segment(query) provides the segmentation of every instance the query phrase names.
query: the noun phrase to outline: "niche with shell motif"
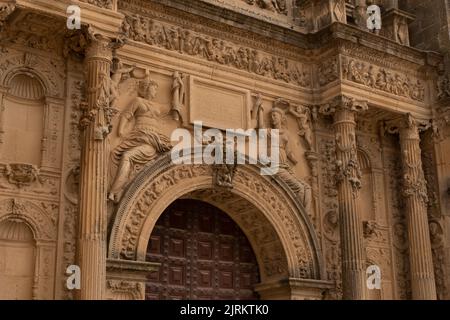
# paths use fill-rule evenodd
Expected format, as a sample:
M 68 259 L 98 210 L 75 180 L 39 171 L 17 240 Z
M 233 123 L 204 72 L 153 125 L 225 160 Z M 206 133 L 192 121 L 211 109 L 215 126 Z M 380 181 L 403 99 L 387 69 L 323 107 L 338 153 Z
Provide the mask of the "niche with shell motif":
M 43 158 L 43 142 L 45 138 L 45 129 L 46 107 L 44 93 L 44 89 L 39 79 L 34 75 L 21 73 L 16 75 L 11 79 L 9 89 L 3 98 L 1 115 L 2 125 L 0 129 L 0 133 L 2 137 L 2 142 L 0 158 L 2 162 L 11 163 L 24 163 L 41 166 Z

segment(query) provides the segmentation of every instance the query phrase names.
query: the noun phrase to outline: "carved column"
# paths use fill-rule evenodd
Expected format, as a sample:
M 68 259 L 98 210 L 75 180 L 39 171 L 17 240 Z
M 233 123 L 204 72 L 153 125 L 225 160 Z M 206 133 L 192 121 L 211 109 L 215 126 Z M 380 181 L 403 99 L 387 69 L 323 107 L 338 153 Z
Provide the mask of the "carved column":
M 104 299 L 106 280 L 106 257 L 107 251 L 106 247 L 107 217 L 107 170 L 108 164 L 107 143 L 104 138 L 108 128 L 109 92 L 110 67 L 112 58 L 112 51 L 109 40 L 99 36 L 92 39 L 86 51 L 85 64 L 86 74 L 87 100 L 82 121 L 83 128 L 80 185 L 80 201 L 79 206 L 80 210 L 78 238 L 78 259 L 81 270 L 81 282 L 80 299 Z
M 342 96 L 335 100 L 335 106 L 327 112 L 334 115 L 334 127 L 336 147 L 336 179 L 338 191 L 339 207 L 339 219 L 341 243 L 342 269 L 343 298 L 349 300 L 362 300 L 366 298 L 366 281 L 362 223 L 360 215 L 358 211 L 357 202 L 358 194 L 361 187 L 360 178 L 361 176 L 358 164 L 356 138 L 356 113 L 367 110 L 367 103 L 355 101 L 353 98 Z
M 436 300 L 436 292 L 429 227 L 427 213 L 427 204 L 428 200 L 426 183 L 422 166 L 419 131 L 421 123 L 415 119 L 410 114 L 406 118 L 399 121 L 389 123 L 388 128 L 391 133 L 399 132 L 402 160 L 403 174 L 403 188 L 402 192 L 405 204 L 407 225 L 409 242 L 409 251 L 412 298 L 418 300 Z

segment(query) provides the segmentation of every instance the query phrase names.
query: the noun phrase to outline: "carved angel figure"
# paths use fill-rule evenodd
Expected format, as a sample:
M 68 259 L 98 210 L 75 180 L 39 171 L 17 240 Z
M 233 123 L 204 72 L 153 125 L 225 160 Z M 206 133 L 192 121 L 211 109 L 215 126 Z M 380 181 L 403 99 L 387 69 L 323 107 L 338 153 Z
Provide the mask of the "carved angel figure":
M 288 133 L 285 126 L 287 120 L 284 108 L 277 106 L 284 103 L 278 100 L 276 100 L 271 111 L 271 129 L 279 129 L 279 169 L 277 174 L 292 190 L 299 198 L 307 212 L 310 212 L 311 208 L 312 194 L 312 188 L 305 182 L 296 178 L 290 165 L 289 161 L 295 165 L 297 162 L 291 150 Z
M 256 118 L 257 123 L 256 127 L 257 129 L 262 128 L 264 128 L 264 108 L 262 102 L 262 98 L 261 94 L 258 93 L 252 110 L 252 117 L 255 121 Z
M 312 133 L 311 118 L 311 114 L 310 109 L 304 106 L 298 105 L 289 109 L 289 113 L 290 113 L 297 119 L 298 127 L 299 125 L 299 130 L 298 134 L 305 139 L 307 146 L 307 150 L 311 150 L 313 146 L 312 139 L 313 134 Z
M 124 74 L 127 74 L 131 72 L 135 69 L 135 65 L 132 65 L 134 66 L 128 68 L 124 67 L 122 63 L 118 58 L 114 58 L 113 61 L 113 67 L 111 71 L 111 85 L 110 90 L 111 94 L 110 99 L 110 106 L 115 109 L 117 109 L 117 100 L 119 96 L 119 85 L 121 81 Z
M 109 199 L 116 202 L 120 200 L 125 185 L 131 172 L 135 165 L 144 165 L 155 158 L 160 154 L 169 151 L 172 147 L 169 138 L 158 131 L 158 123 L 161 117 L 159 111 L 155 109 L 150 101 L 156 96 L 157 83 L 151 80 L 147 76 L 147 79 L 140 81 L 138 89 L 138 96 L 132 102 L 126 111 L 122 113 L 118 128 L 118 133 L 121 138 L 124 134 L 125 125 L 130 121 L 134 119 L 134 127 L 119 146 L 112 152 L 112 159 L 114 163 L 118 164 L 118 169 L 109 194 Z
M 177 71 L 175 71 L 173 75 L 172 92 L 172 111 L 173 119 L 177 121 L 181 119 L 181 111 L 184 105 L 185 101 L 185 92 L 184 77 Z

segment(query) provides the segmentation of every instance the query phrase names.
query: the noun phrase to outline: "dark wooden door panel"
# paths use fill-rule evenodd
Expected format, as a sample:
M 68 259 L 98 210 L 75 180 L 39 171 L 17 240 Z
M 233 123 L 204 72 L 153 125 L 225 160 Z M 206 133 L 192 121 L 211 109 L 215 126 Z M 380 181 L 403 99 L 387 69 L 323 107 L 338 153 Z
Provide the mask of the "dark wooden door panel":
M 146 287 L 146 298 L 150 300 L 163 299 L 204 299 L 208 300 L 219 299 L 257 299 L 252 287 L 259 281 L 258 268 L 254 254 L 247 239 L 235 222 L 220 210 L 206 203 L 194 200 L 176 200 L 163 214 L 157 222 L 151 236 L 147 251 L 147 261 L 162 263 L 159 271 L 149 274 Z

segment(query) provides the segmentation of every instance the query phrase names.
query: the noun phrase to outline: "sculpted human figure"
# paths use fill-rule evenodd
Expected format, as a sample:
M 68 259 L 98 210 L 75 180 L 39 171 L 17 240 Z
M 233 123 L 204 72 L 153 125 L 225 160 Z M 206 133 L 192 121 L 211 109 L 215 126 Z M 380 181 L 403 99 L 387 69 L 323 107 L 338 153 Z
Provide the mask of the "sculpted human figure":
M 121 81 L 124 74 L 127 74 L 131 72 L 135 69 L 135 66 L 129 67 L 130 68 L 125 68 L 122 63 L 118 58 L 114 58 L 113 61 L 113 67 L 111 73 L 111 83 L 110 92 L 111 90 L 110 104 L 112 108 L 117 109 L 117 100 L 119 96 L 119 85 Z
M 256 127 L 257 129 L 264 128 L 264 109 L 262 101 L 262 97 L 260 93 L 258 93 L 253 107 L 252 114 L 252 118 L 257 120 L 255 121 L 257 122 Z
M 312 135 L 311 118 L 311 114 L 309 108 L 299 105 L 289 109 L 289 113 L 290 113 L 297 119 L 298 127 L 299 125 L 299 130 L 298 134 L 305 139 L 307 146 L 308 150 L 311 150 L 313 146 L 312 139 L 313 133 Z
M 134 119 L 135 123 L 132 130 L 112 153 L 112 159 L 114 163 L 118 164 L 118 169 L 111 188 L 108 198 L 116 202 L 120 200 L 124 187 L 128 180 L 130 174 L 135 165 L 144 165 L 155 158 L 160 154 L 169 151 L 171 147 L 170 139 L 157 130 L 161 117 L 159 111 L 155 109 L 151 102 L 156 95 L 157 83 L 147 78 L 139 83 L 138 96 L 132 102 L 126 111 L 122 114 L 119 122 L 118 131 L 119 137 L 123 137 L 126 124 L 130 121 Z
M 285 127 L 287 121 L 285 112 L 282 108 L 277 106 L 278 101 L 276 101 L 271 111 L 271 129 L 278 129 L 279 135 L 279 169 L 277 174 L 293 191 L 299 198 L 307 212 L 310 212 L 311 208 L 312 194 L 312 189 L 308 184 L 296 178 L 289 162 L 293 162 L 294 166 L 297 162 L 291 150 L 288 132 Z
M 185 101 L 185 87 L 183 79 L 183 76 L 177 71 L 175 71 L 173 75 L 172 92 L 172 111 L 173 119 L 177 121 L 180 120 L 181 116 L 181 111 L 184 105 Z

